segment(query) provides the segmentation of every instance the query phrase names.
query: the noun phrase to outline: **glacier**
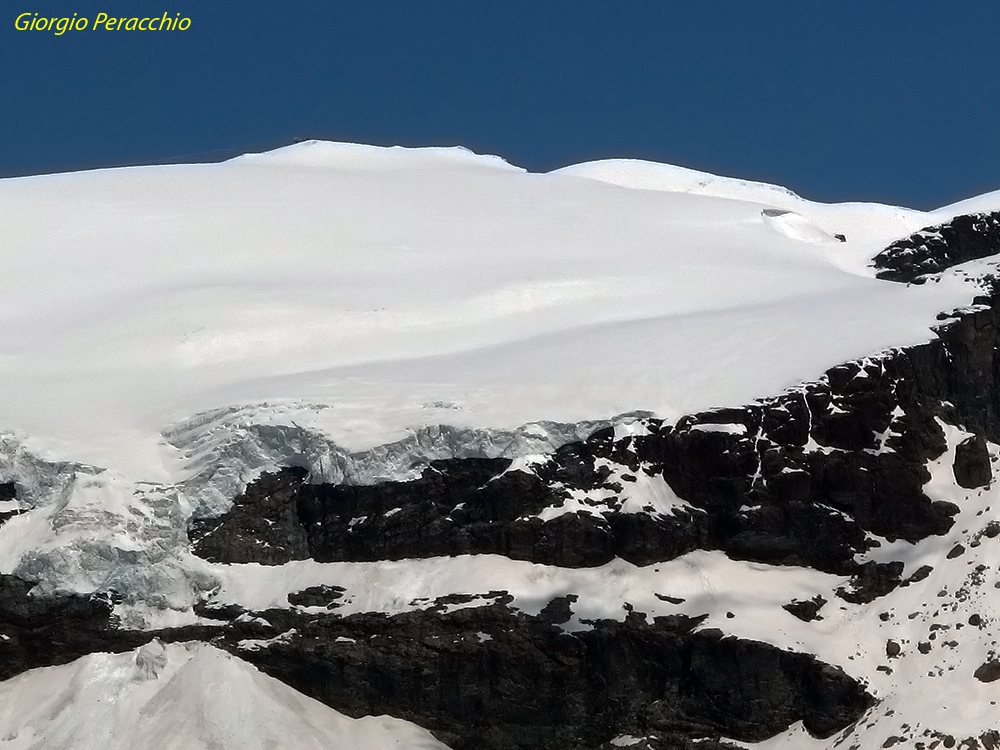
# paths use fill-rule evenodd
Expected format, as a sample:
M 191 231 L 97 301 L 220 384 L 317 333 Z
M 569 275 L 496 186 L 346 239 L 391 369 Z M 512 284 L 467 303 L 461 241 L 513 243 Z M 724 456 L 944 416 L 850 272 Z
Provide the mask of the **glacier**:
M 195 632 L 242 656 L 196 642 L 149 645 L 27 671 L 0 684 L 0 725 L 10 747 L 199 747 L 306 746 L 439 747 L 414 708 L 398 719 L 351 719 L 251 667 L 277 672 L 268 655 L 296 640 L 271 624 L 275 618 L 452 615 L 466 609 L 506 607 L 511 628 L 532 627 L 568 595 L 572 614 L 553 626 L 564 634 L 600 632 L 601 621 L 635 628 L 633 613 L 691 623 L 690 639 L 717 628 L 729 637 L 811 656 L 842 671 L 876 697 L 863 719 L 824 739 L 798 722 L 760 741 L 705 734 L 720 747 L 879 747 L 905 743 L 993 742 L 995 694 L 970 672 L 997 657 L 991 629 L 968 624 L 971 615 L 992 623 L 996 607 L 985 530 L 1000 511 L 994 485 L 958 486 L 952 469 L 959 443 L 984 432 L 958 419 L 940 422 L 944 451 L 926 462 L 926 496 L 958 508 L 948 531 L 914 539 L 869 535 L 856 564 L 902 565 L 901 585 L 867 603 L 837 598 L 853 581 L 851 573 L 749 559 L 718 549 L 698 548 L 647 566 L 617 558 L 597 566 L 565 567 L 494 554 L 324 562 L 303 558 L 273 565 L 212 561 L 196 554 L 189 532 L 199 521 L 226 517 L 237 498 L 274 473 L 295 466 L 315 485 L 389 487 L 416 481 L 444 461 L 512 460 L 510 471 L 530 475 L 545 457 L 609 431 L 618 442 L 711 410 L 738 409 L 821 380 L 842 363 L 890 356 L 935 339 L 942 321 L 983 310 L 998 268 L 992 255 L 961 263 L 912 284 L 881 280 L 872 260 L 894 242 L 967 214 L 1000 210 L 996 192 L 929 212 L 872 204 L 820 204 L 775 186 L 634 160 L 592 162 L 537 175 L 465 149 L 407 149 L 310 141 L 217 164 L 134 167 L 0 180 L 0 268 L 6 283 L 0 306 L 0 484 L 13 487 L 0 524 L 0 573 L 34 584 L 32 597 L 95 597 L 109 605 L 118 628 L 174 640 Z M 618 508 L 619 490 L 559 485 L 568 495 L 531 516 L 542 522 L 623 512 L 661 516 L 702 512 L 651 470 Z M 964 619 L 968 635 L 948 651 L 918 651 L 930 621 L 952 628 Z M 701 422 L 708 440 L 753 439 L 741 422 Z M 245 685 L 253 710 L 220 700 L 206 684 Z M 825 601 L 815 622 L 791 617 L 783 605 L 818 597 Z M 618 733 L 610 746 L 671 747 L 662 736 Z M 329 607 L 292 604 L 297 592 L 339 592 Z M 67 686 L 57 711 L 25 699 Z M 158 728 L 176 720 L 185 730 L 169 745 Z M 610 461 L 598 467 L 616 477 L 633 470 Z M 94 735 L 94 701 L 104 701 L 100 733 Z M 217 612 L 238 611 L 230 636 Z M 254 732 L 225 723 L 257 716 Z M 924 599 L 949 590 L 947 609 Z M 879 451 L 900 434 L 886 427 Z M 887 667 L 886 640 L 900 647 Z M 999 453 L 987 429 L 989 461 Z M 931 674 L 937 693 L 918 687 Z M 908 583 L 923 565 L 934 571 Z

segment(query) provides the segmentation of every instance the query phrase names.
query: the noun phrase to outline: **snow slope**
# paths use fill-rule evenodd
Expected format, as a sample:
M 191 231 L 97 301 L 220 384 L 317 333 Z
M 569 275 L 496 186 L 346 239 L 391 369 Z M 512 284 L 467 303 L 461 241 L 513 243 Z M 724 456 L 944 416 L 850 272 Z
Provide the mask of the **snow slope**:
M 386 717 L 351 719 L 296 691 L 241 660 L 205 644 L 162 645 L 156 640 L 131 653 L 89 655 L 67 665 L 34 670 L 0 684 L 0 747 L 11 750 L 228 750 L 270 750 L 289 747 L 298 750 L 412 749 L 417 750 L 447 750 L 427 732 L 407 722 Z
M 167 426 L 204 410 L 266 402 L 288 405 L 298 425 L 305 420 L 347 449 L 357 450 L 400 439 L 413 427 L 440 423 L 479 428 L 512 428 L 538 419 L 572 422 L 642 409 L 668 417 L 778 391 L 847 358 L 924 339 L 935 314 L 968 299 L 968 287 L 956 278 L 918 290 L 875 281 L 865 264 L 888 241 L 927 224 L 928 215 L 864 203 L 822 206 L 769 186 L 715 178 L 702 192 L 690 190 L 688 172 L 663 165 L 617 162 L 612 180 L 600 162 L 540 176 L 461 149 L 406 149 L 309 142 L 220 164 L 130 168 L 0 180 L 0 271 L 6 287 L 0 302 L 0 428 L 14 431 L 39 455 L 118 469 L 134 479 L 175 482 L 185 477 L 182 458 L 160 435 Z M 825 241 L 839 232 L 847 242 Z

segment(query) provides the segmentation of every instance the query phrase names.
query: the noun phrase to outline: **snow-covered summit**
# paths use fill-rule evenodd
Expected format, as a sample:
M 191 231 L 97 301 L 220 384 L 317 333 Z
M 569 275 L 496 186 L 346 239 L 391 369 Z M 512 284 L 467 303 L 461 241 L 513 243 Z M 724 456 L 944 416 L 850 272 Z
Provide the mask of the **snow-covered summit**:
M 803 200 L 789 189 L 777 185 L 720 176 L 684 167 L 635 159 L 607 159 L 573 165 L 556 170 L 553 174 L 571 175 L 599 181 L 634 189 L 696 194 L 766 203 L 785 204 L 799 204 Z
M 478 167 L 524 172 L 521 168 L 511 165 L 499 156 L 478 154 L 462 146 L 448 147 L 407 147 L 397 146 L 387 147 L 353 143 L 341 143 L 309 139 L 261 153 L 253 153 L 236 157 L 233 161 L 241 162 L 245 161 L 287 166 L 350 169 L 409 169 L 450 165 L 473 168 Z

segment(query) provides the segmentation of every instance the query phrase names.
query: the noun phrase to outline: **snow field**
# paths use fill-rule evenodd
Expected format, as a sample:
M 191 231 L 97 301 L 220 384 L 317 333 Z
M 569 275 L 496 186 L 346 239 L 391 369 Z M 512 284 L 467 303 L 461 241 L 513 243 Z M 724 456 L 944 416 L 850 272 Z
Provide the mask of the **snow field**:
M 408 722 L 386 716 L 351 719 L 264 674 L 250 664 L 206 644 L 172 644 L 164 646 L 155 641 L 135 651 L 121 654 L 93 654 L 66 665 L 33 670 L 0 684 L 0 746 L 6 750 L 148 750 L 274 750 L 281 748 L 300 750 L 400 750 L 448 750 L 428 733 Z
M 319 404 L 330 439 L 353 452 L 402 439 L 414 429 L 440 423 L 480 429 L 510 429 L 541 420 L 573 423 L 643 409 L 668 417 L 776 392 L 848 358 L 925 339 L 937 312 L 968 301 L 969 287 L 954 280 L 910 289 L 873 280 L 866 263 L 887 242 L 927 224 L 928 214 L 869 204 L 817 205 L 770 186 L 712 177 L 702 193 L 689 189 L 687 171 L 664 165 L 624 162 L 609 182 L 598 162 L 540 176 L 460 149 L 401 149 L 309 142 L 220 164 L 118 169 L 0 180 L 0 220 L 5 230 L 0 267 L 6 290 L 0 305 L 0 423 L 40 456 L 117 469 L 135 480 L 174 483 L 186 479 L 183 459 L 160 433 L 170 425 L 207 410 L 261 404 Z M 802 241 L 814 225 L 824 235 L 845 234 L 846 243 Z M 658 182 L 657 190 L 628 188 L 631 175 Z

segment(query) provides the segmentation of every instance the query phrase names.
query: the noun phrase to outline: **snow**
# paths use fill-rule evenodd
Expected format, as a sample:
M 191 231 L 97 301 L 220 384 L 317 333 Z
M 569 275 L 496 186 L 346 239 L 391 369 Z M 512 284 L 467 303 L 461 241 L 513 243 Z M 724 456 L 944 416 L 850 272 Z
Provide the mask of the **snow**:
M 765 209 L 761 212 L 764 222 L 778 233 L 795 240 L 820 243 L 827 242 L 840 242 L 838 238 L 828 233 L 808 219 L 794 212 L 776 209 Z
M 517 172 L 525 172 L 521 168 L 511 165 L 498 156 L 476 154 L 465 147 L 426 147 L 415 149 L 397 146 L 391 147 L 378 147 L 362 144 L 307 140 L 302 142 L 263 153 L 248 154 L 238 157 L 234 161 L 305 167 L 326 168 L 331 167 L 367 170 L 392 169 L 434 168 L 444 163 L 480 169 L 496 169 Z
M 580 597 L 572 606 L 575 628 L 588 628 L 584 621 L 626 618 L 627 605 L 653 616 L 673 614 L 710 615 L 701 627 L 721 627 L 730 632 L 738 621 L 740 635 L 782 646 L 801 637 L 811 628 L 780 608 L 793 599 L 806 599 L 846 584 L 848 579 L 812 570 L 738 561 L 716 551 L 695 551 L 669 562 L 640 567 L 619 559 L 595 568 L 579 569 L 536 564 L 495 555 L 470 555 L 409 560 L 348 563 L 318 563 L 308 559 L 277 566 L 203 563 L 221 584 L 214 598 L 218 604 L 234 604 L 253 610 L 292 608 L 287 594 L 322 584 L 346 589 L 335 612 L 344 615 L 361 612 L 397 613 L 427 609 L 439 598 L 455 593 L 468 594 L 478 599 L 460 606 L 486 606 L 497 598 L 489 592 L 506 591 L 515 599 L 511 605 L 528 614 L 538 614 L 551 599 L 573 593 Z M 684 599 L 679 606 L 669 599 Z
M 301 750 L 338 750 L 408 748 L 415 750 L 448 750 L 426 731 L 407 722 L 389 717 L 349 718 L 262 673 L 248 663 L 206 644 L 149 645 L 124 654 L 92 654 L 66 665 L 33 670 L 0 684 L 0 747 L 12 750 L 147 750 L 268 750 L 282 748 Z
M 608 159 L 569 166 L 556 171 L 557 174 L 576 176 L 639 190 L 654 190 L 681 193 L 689 193 L 762 202 L 798 202 L 802 200 L 787 188 L 770 184 L 719 176 L 688 168 L 633 159 Z
M 767 740 L 757 743 L 747 743 L 731 740 L 727 741 L 737 747 L 749 750 L 825 750 L 831 746 L 830 741 L 818 739 L 809 734 L 800 721 L 787 730 Z
M 536 515 L 540 520 L 547 522 L 564 515 L 575 514 L 591 515 L 599 518 L 603 515 L 602 511 L 607 510 L 610 502 L 616 499 L 616 493 L 609 489 L 600 489 L 588 491 L 576 489 L 566 491 L 567 496 L 560 505 L 548 506 Z
M 616 747 L 627 747 L 638 744 L 644 738 L 640 738 L 628 735 L 622 735 L 611 740 L 610 744 Z
M 623 501 L 619 511 L 625 513 L 648 513 L 656 515 L 674 515 L 678 509 L 690 511 L 694 508 L 679 497 L 661 475 L 650 476 L 644 472 L 639 471 L 632 482 L 623 482 L 623 490 L 621 494 Z
M 956 215 L 1000 211 L 1000 191 L 994 191 L 954 203 L 931 212 L 930 216 L 934 218 L 933 224 L 941 223 Z
M 739 435 L 744 435 L 747 431 L 745 426 L 741 424 L 730 424 L 722 423 L 718 424 L 712 423 L 699 423 L 689 427 L 690 431 L 699 432 L 709 432 Z
M 185 458 L 161 434 L 170 426 L 208 410 L 242 407 L 249 422 L 258 406 L 270 420 L 303 421 L 345 450 L 358 451 L 399 440 L 427 425 L 506 430 L 541 420 L 571 423 L 646 409 L 666 418 L 774 393 L 845 359 L 924 340 L 937 312 L 969 302 L 970 286 L 958 277 L 916 289 L 875 280 L 866 263 L 886 242 L 926 225 L 928 214 L 869 204 L 817 205 L 770 186 L 717 178 L 695 190 L 686 171 L 664 165 L 619 163 L 614 181 L 593 164 L 537 175 L 463 149 L 409 149 L 309 142 L 220 164 L 129 168 L 0 180 L 0 218 L 5 234 L 0 260 L 6 290 L 0 302 L 0 424 L 39 456 L 117 469 L 132 479 L 173 483 L 186 479 Z M 816 232 L 846 234 L 847 242 L 814 242 Z

